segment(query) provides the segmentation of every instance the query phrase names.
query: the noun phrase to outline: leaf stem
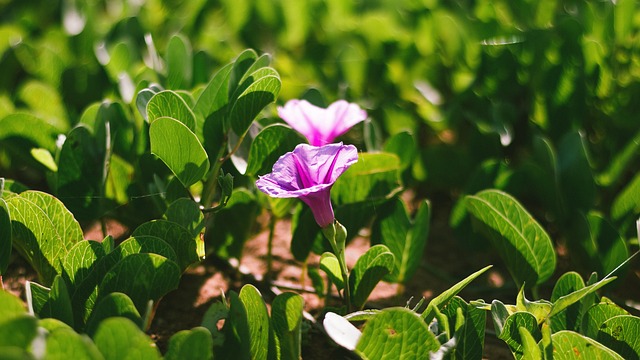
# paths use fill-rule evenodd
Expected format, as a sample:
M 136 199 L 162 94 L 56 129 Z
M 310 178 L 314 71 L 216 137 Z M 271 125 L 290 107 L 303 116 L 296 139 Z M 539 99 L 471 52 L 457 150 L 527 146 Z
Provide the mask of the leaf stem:
M 276 218 L 272 213 L 269 220 L 269 231 L 267 249 L 267 257 L 266 261 L 267 261 L 266 279 L 270 282 L 272 277 L 272 255 L 273 241 L 275 229 Z
M 218 175 L 223 164 L 225 160 L 223 156 L 226 146 L 227 140 L 225 139 L 221 145 L 220 149 L 213 163 L 213 166 L 209 173 L 209 175 L 204 186 L 203 193 L 200 204 L 208 209 L 213 202 L 216 192 Z

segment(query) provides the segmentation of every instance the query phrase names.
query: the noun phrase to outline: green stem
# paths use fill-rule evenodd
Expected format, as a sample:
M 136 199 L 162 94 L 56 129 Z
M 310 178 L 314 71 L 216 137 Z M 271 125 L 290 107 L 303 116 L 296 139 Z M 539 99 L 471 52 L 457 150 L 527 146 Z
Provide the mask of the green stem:
M 269 221 L 269 229 L 267 255 L 267 265 L 266 278 L 270 283 L 272 276 L 272 250 L 273 244 L 274 234 L 276 219 L 274 215 L 272 214 Z
M 347 313 L 351 313 L 351 297 L 349 285 L 349 274 L 346 262 L 345 251 L 345 246 L 346 242 L 342 238 L 339 242 L 338 238 L 336 228 L 340 227 L 344 229 L 337 221 L 331 225 L 333 229 L 331 236 L 326 236 L 330 234 L 325 233 L 326 238 L 327 237 L 338 260 L 344 285 L 344 298 L 346 305 Z M 344 236 L 346 239 L 346 232 Z
M 217 181 L 220 170 L 224 162 L 223 155 L 226 148 L 226 139 L 222 145 L 215 159 L 214 158 L 213 166 L 211 170 L 204 186 L 203 193 L 200 204 L 206 208 L 210 207 L 215 197 L 216 191 L 218 185 Z

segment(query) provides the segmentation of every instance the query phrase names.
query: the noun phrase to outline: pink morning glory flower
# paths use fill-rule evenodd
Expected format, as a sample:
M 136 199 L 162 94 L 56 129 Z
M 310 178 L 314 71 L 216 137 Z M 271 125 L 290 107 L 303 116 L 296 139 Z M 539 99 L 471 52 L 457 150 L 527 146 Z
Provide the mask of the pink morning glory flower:
M 339 100 L 333 103 L 326 109 L 318 107 L 305 100 L 291 100 L 286 103 L 284 107 L 278 107 L 278 115 L 294 129 L 306 137 L 311 145 L 320 146 L 331 143 L 339 136 L 347 132 L 351 127 L 367 118 L 367 113 L 356 104 L 348 102 L 344 100 Z
M 358 152 L 355 146 L 336 143 L 318 147 L 306 144 L 300 144 L 291 152 L 286 153 L 277 160 L 272 169 L 271 173 L 260 177 L 256 182 L 258 189 L 270 196 L 278 198 L 299 198 L 310 207 L 316 221 L 322 229 L 334 223 L 334 214 L 330 198 L 330 192 L 331 188 L 340 175 L 346 171 L 351 165 L 358 161 Z

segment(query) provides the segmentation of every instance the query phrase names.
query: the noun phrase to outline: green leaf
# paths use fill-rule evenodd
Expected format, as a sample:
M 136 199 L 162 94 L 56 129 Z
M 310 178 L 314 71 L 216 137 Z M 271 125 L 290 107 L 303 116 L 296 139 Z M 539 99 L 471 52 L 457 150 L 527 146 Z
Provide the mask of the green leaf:
M 391 198 L 395 194 L 401 190 L 401 184 L 399 176 L 400 165 L 398 157 L 394 154 L 382 153 L 360 153 L 358 162 L 353 165 L 337 180 L 332 189 L 331 194 L 332 200 L 336 205 L 340 205 L 361 202 L 374 202 Z
M 52 125 L 60 132 L 64 133 L 69 129 L 69 125 L 65 107 L 60 93 L 50 85 L 45 83 L 34 80 L 27 80 L 20 88 L 17 95 L 30 109 L 36 115 L 43 118 L 47 123 Z
M 236 292 L 231 291 L 228 295 L 229 311 L 223 329 L 225 337 L 224 346 L 218 356 L 225 358 L 250 359 L 250 334 L 247 310 Z
M 394 256 L 385 245 L 375 245 L 370 248 L 357 261 L 349 275 L 349 286 L 351 290 L 351 302 L 353 307 L 360 310 L 365 304 L 369 296 L 375 287 L 382 278 L 393 271 L 394 263 Z
M 161 355 L 153 341 L 139 329 L 137 325 L 127 318 L 114 317 L 102 321 L 98 327 L 93 338 L 94 342 L 106 360 L 161 359 Z
M 118 252 L 120 258 L 124 258 L 132 254 L 145 253 L 150 253 L 160 255 L 167 259 L 177 263 L 177 255 L 171 246 L 166 242 L 160 238 L 148 235 L 141 235 L 137 236 L 133 236 L 123 241 L 114 251 Z
M 58 199 L 46 193 L 35 191 L 26 191 L 7 200 L 7 204 L 12 220 L 12 234 L 14 247 L 34 268 L 38 273 L 44 285 L 51 285 L 56 274 L 60 274 L 62 269 L 61 263 L 67 253 L 75 244 L 83 239 L 82 229 L 73 216 Z
M 27 349 L 37 334 L 37 319 L 31 315 L 25 314 L 15 316 L 10 319 L 0 322 L 0 348 L 7 346 L 16 347 L 23 349 Z
M 521 341 L 523 353 L 522 360 L 537 360 L 542 359 L 542 354 L 539 346 L 534 338 L 529 331 L 529 330 L 523 327 L 518 328 Z
M 638 213 L 640 210 L 640 174 L 636 174 L 634 177 L 617 196 L 614 200 L 611 210 L 611 215 L 614 220 L 618 220 L 629 213 Z
M 272 304 L 272 324 L 275 337 L 276 349 L 279 349 L 279 355 L 281 359 L 301 359 L 301 327 L 303 315 L 304 303 L 302 296 L 292 293 L 286 292 L 276 296 Z
M 613 20 L 615 38 L 616 44 L 624 44 L 628 42 L 634 26 L 633 20 L 636 7 L 636 2 L 632 0 L 621 0 L 615 3 L 614 12 L 614 22 Z
M 0 277 L 5 274 L 11 259 L 12 245 L 12 231 L 11 220 L 7 203 L 0 196 Z M 0 182 L 4 183 L 4 179 L 0 179 Z
M 72 327 L 74 326 L 74 319 L 71 299 L 66 285 L 61 276 L 59 275 L 55 277 L 55 278 L 49 293 L 49 299 L 43 306 L 38 315 L 42 318 L 54 318 L 63 322 Z
M 187 230 L 191 235 L 193 239 L 198 236 L 204 227 L 204 216 L 202 213 L 198 204 L 192 200 L 187 198 L 180 198 L 171 203 L 163 216 L 169 221 L 178 224 Z
M 207 310 L 203 316 L 201 325 L 210 331 L 214 344 L 215 348 L 220 348 L 225 342 L 225 338 L 223 333 L 218 330 L 218 324 L 219 320 L 228 319 L 229 309 L 224 303 L 220 302 L 214 302 Z
M 582 313 L 595 302 L 597 301 L 593 293 L 591 296 L 583 298 L 578 302 L 571 305 L 564 310 L 551 317 L 551 329 L 553 333 L 561 330 L 570 330 L 577 331 L 582 321 Z M 556 301 L 561 297 L 581 289 L 585 287 L 584 281 L 578 273 L 573 272 L 569 272 L 562 275 L 555 284 L 550 299 L 552 303 Z
M 384 146 L 384 152 L 396 154 L 400 160 L 401 169 L 405 170 L 411 166 L 416 156 L 416 145 L 413 136 L 408 132 L 401 132 L 389 137 Z
M 155 302 L 168 292 L 177 288 L 180 277 L 180 269 L 176 263 L 156 254 L 139 253 L 127 256 L 121 260 L 109 270 L 103 279 L 99 287 L 100 298 L 112 292 L 122 292 L 128 295 L 132 300 L 140 313 L 144 313 L 149 299 Z
M 106 149 L 96 145 L 97 141 L 86 126 L 78 126 L 70 131 L 60 151 L 58 162 L 58 170 L 55 180 L 54 188 L 58 196 L 65 201 L 65 205 L 72 213 L 80 215 L 80 220 L 85 221 L 92 220 L 99 216 L 100 207 L 104 199 L 102 199 L 105 180 L 103 171 Z
M 556 264 L 555 252 L 551 240 L 545 231 L 538 223 L 516 200 L 506 193 L 496 190 L 486 190 L 465 198 L 467 208 L 473 216 L 483 224 L 483 228 L 507 265 L 518 286 L 524 283 L 537 285 L 543 283 L 553 274 Z
M 86 326 L 86 333 L 92 336 L 99 326 L 101 322 L 108 318 L 115 317 L 122 317 L 127 318 L 135 323 L 141 330 L 144 329 L 143 320 L 131 299 L 126 294 L 118 292 L 115 292 L 108 294 L 97 303 L 91 314 Z
M 149 122 L 147 110 L 147 106 L 152 97 L 158 93 L 153 90 L 148 88 L 146 88 L 139 91 L 136 98 L 136 106 L 138 111 L 145 120 L 145 121 Z
M 216 158 L 224 141 L 223 123 L 225 118 L 229 100 L 229 80 L 233 64 L 231 62 L 219 70 L 212 78 L 206 87 L 199 96 L 194 109 L 197 124 L 196 127 L 198 139 L 202 142 L 210 158 Z
M 537 323 L 540 324 L 547 318 L 552 308 L 552 304 L 548 301 L 542 299 L 535 301 L 530 301 L 525 297 L 524 288 L 524 284 L 520 289 L 520 290 L 517 296 L 516 303 L 515 307 L 516 311 L 525 311 L 532 315 L 536 318 Z
M 231 105 L 228 115 L 228 119 L 231 128 L 238 136 L 242 137 L 246 132 L 253 121 L 264 108 L 269 104 L 275 101 L 280 91 L 281 85 L 281 81 L 279 76 L 274 69 L 272 74 L 265 76 L 253 78 L 253 75 L 244 81 L 251 83 L 237 98 Z M 262 69 L 256 70 L 256 75 L 262 75 Z
M 448 302 L 455 296 L 465 287 L 472 281 L 493 266 L 491 265 L 477 271 L 461 281 L 456 284 L 449 289 L 445 291 L 431 300 L 427 306 L 426 310 L 421 315 L 425 322 L 429 324 L 435 315 L 435 309 Z
M 628 312 L 611 301 L 606 301 L 603 297 L 603 301 L 590 307 L 585 313 L 582 318 L 581 333 L 591 338 L 596 339 L 599 330 L 602 324 L 609 319 L 619 315 L 628 315 Z
M 424 201 L 420 206 L 413 222 L 409 219 L 407 212 L 402 199 L 396 198 L 383 206 L 379 211 L 378 216 L 371 229 L 372 235 L 372 243 L 380 243 L 386 245 L 393 254 L 395 259 L 395 264 L 394 269 L 389 278 L 395 282 L 404 283 L 410 279 L 418 268 L 423 258 L 424 249 L 426 245 L 430 222 L 430 205 L 428 201 Z
M 35 315 L 40 314 L 40 313 L 49 300 L 49 294 L 51 289 L 43 286 L 34 282 L 26 281 L 25 286 L 26 299 L 30 314 Z
M 193 74 L 193 68 L 192 49 L 188 39 L 184 35 L 177 34 L 170 39 L 166 49 L 167 81 L 168 87 L 174 89 L 182 89 L 190 87 L 191 85 Z
M 202 179 L 209 169 L 209 160 L 204 149 L 193 132 L 182 123 L 172 118 L 163 117 L 155 120 L 150 126 L 149 133 L 151 144 L 151 152 L 159 157 L 179 179 L 185 187 L 189 187 Z
M 169 244 L 175 252 L 177 256 L 177 263 L 183 271 L 190 265 L 200 260 L 197 251 L 196 242 L 192 233 L 182 226 L 172 221 L 160 220 L 152 220 L 139 226 L 132 234 L 133 237 L 140 236 L 154 236 L 163 240 Z
M 270 172 L 274 163 L 278 160 L 278 158 L 287 152 L 292 151 L 296 145 L 306 141 L 299 134 L 288 126 L 281 124 L 274 124 L 264 128 L 253 140 L 249 151 L 246 175 L 252 176 L 263 175 Z
M 571 305 L 579 301 L 588 295 L 592 293 L 616 279 L 614 276 L 610 278 L 605 278 L 595 283 L 570 293 L 559 298 L 553 303 L 549 317 L 553 316 L 559 313 Z
M 531 314 L 527 312 L 515 312 L 506 319 L 503 330 L 500 335 L 499 338 L 506 342 L 516 359 L 522 359 L 524 352 L 524 348 L 522 344 L 523 340 L 520 336 L 520 328 L 524 328 L 538 341 L 542 338 L 536 318 Z
M 43 148 L 32 148 L 30 152 L 34 159 L 46 167 L 49 171 L 56 172 L 58 171 L 58 167 L 51 153 L 47 150 Z
M 210 331 L 203 327 L 197 327 L 190 330 L 183 330 L 176 333 L 169 339 L 168 350 L 164 358 L 166 360 L 201 360 L 213 359 L 213 343 Z
M 319 262 L 319 266 L 326 274 L 333 284 L 335 284 L 337 289 L 340 290 L 344 288 L 344 283 L 338 259 L 332 252 L 326 252 L 322 254 Z
M 268 358 L 269 346 L 269 341 L 271 330 L 269 315 L 264 301 L 259 291 L 252 285 L 248 284 L 243 286 L 240 292 L 239 297 L 243 304 L 247 312 L 247 319 L 249 327 L 250 355 L 251 359 L 260 360 L 265 360 Z
M 619 315 L 609 319 L 600 325 L 596 340 L 605 346 L 621 355 L 625 359 L 636 359 L 640 358 L 640 339 L 637 334 L 640 334 L 640 318 L 630 315 Z
M 610 349 L 596 341 L 574 332 L 565 330 L 552 334 L 551 337 L 553 349 L 553 360 L 572 360 L 578 357 L 586 359 L 601 359 L 622 360 L 623 358 Z
M 356 352 L 365 359 L 380 359 L 384 358 L 405 360 L 414 359 L 425 357 L 431 352 L 437 351 L 440 345 L 434 334 L 429 331 L 427 324 L 412 311 L 404 308 L 388 308 L 383 310 L 366 324 L 356 348 Z
M 1 290 L 0 293 L 0 325 L 5 323 L 5 322 L 18 317 L 27 313 L 23 302 L 17 297 L 7 291 Z
M 60 131 L 44 120 L 33 115 L 24 113 L 15 113 L 0 119 L 0 140 L 16 139 L 21 141 L 22 144 L 21 149 L 28 153 L 31 148 L 43 148 L 53 153 L 56 151 L 56 141 Z M 33 129 L 38 129 L 38 131 L 33 131 Z
M 208 246 L 215 250 L 216 254 L 224 258 L 240 258 L 244 249 L 244 244 L 251 234 L 251 230 L 260 209 L 254 195 L 246 189 L 236 188 L 233 192 L 226 206 L 217 212 L 214 226 L 211 229 L 213 234 L 217 234 L 211 240 Z
M 252 49 L 245 49 L 233 60 L 233 64 L 231 73 L 228 82 L 229 90 L 229 94 L 236 94 L 236 88 L 245 80 L 247 76 L 247 72 L 252 69 L 258 57 L 257 53 Z M 236 96 L 229 96 L 232 97 L 238 97 Z
M 485 335 L 486 317 L 486 311 L 466 303 L 462 298 L 455 296 L 447 303 L 442 306 L 441 312 L 450 320 L 449 327 L 452 329 L 456 329 L 454 335 L 457 340 L 455 347 L 453 350 L 456 359 L 482 359 Z M 459 311 L 464 321 L 461 326 L 456 326 L 456 323 Z
M 565 198 L 567 208 L 572 209 L 579 209 L 585 211 L 589 209 L 593 206 L 595 200 L 596 192 L 595 182 L 589 162 L 585 142 L 582 135 L 577 132 L 572 132 L 565 135 L 558 146 L 558 175 L 560 180 L 562 192 Z
M 57 328 L 47 334 L 45 352 L 45 358 L 50 359 L 64 359 L 93 360 L 91 359 L 100 360 L 103 358 L 95 344 L 87 337 L 79 334 L 69 328 Z
M 169 90 L 165 90 L 154 95 L 149 101 L 146 108 L 148 121 L 152 125 L 154 121 L 164 117 L 171 118 L 180 122 L 186 126 L 191 132 L 196 133 L 196 122 L 194 113 L 183 99 L 176 93 Z
M 595 213 L 591 212 L 588 215 L 578 214 L 574 217 L 572 236 L 568 237 L 567 245 L 569 246 L 569 250 L 572 254 L 571 258 L 576 260 L 586 271 L 594 271 L 601 275 L 610 273 L 620 264 L 624 262 L 629 256 L 628 250 L 624 240 L 613 225 L 603 217 Z

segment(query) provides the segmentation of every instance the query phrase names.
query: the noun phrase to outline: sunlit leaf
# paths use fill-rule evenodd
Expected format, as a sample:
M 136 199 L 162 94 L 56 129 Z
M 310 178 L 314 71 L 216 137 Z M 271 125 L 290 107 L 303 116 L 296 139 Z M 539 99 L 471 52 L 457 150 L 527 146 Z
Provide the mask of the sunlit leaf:
M 122 317 L 127 318 L 135 323 L 139 328 L 143 329 L 144 324 L 139 312 L 130 298 L 125 294 L 119 292 L 115 292 L 107 295 L 98 302 L 92 312 L 86 327 L 86 331 L 89 335 L 93 335 L 102 321 L 111 317 Z
M 178 34 L 171 37 L 168 43 L 166 52 L 167 78 L 167 86 L 172 89 L 179 89 L 188 88 L 191 84 L 193 73 L 193 62 L 191 45 L 186 37 Z
M 596 340 L 605 346 L 614 351 L 626 359 L 640 358 L 640 339 L 638 335 L 640 332 L 640 317 L 629 315 L 617 315 L 605 321 L 600 325 Z
M 601 302 L 590 307 L 583 316 L 580 330 L 582 334 L 594 339 L 596 338 L 601 325 L 609 319 L 619 315 L 628 315 L 628 312 L 619 306 L 609 300 L 603 299 Z
M 155 120 L 150 126 L 149 132 L 151 143 L 151 152 L 159 157 L 179 179 L 185 187 L 189 187 L 202 179 L 209 169 L 209 160 L 205 151 L 195 135 L 189 128 L 182 123 L 172 118 L 163 117 Z
M 553 350 L 553 360 L 572 360 L 579 356 L 579 357 L 587 359 L 601 359 L 622 360 L 622 357 L 600 343 L 577 333 L 570 331 L 564 330 L 551 335 Z
M 349 286 L 351 290 L 351 302 L 354 308 L 361 309 L 365 304 L 369 296 L 375 287 L 382 278 L 392 272 L 394 267 L 394 256 L 385 245 L 375 245 L 368 249 L 366 253 L 359 257 L 349 275 Z
M 427 324 L 410 310 L 403 308 L 388 308 L 383 310 L 367 323 L 356 346 L 356 352 L 366 359 L 381 359 L 385 357 L 396 359 L 415 359 L 423 357 L 429 353 L 437 351 L 440 345 L 434 334 L 429 331 Z
M 272 304 L 272 324 L 275 337 L 276 347 L 279 351 L 280 359 L 297 359 L 301 357 L 301 332 L 304 304 L 303 296 L 293 293 L 288 292 L 277 295 Z
M 398 158 L 395 154 L 382 153 L 360 153 L 358 162 L 351 166 L 336 182 L 331 192 L 332 199 L 334 203 L 340 205 L 361 202 L 376 202 L 387 199 L 397 193 L 401 188 L 401 184 L 399 176 L 400 162 Z
M 177 120 L 186 126 L 191 132 L 196 133 L 196 122 L 194 113 L 183 99 L 176 93 L 169 90 L 165 90 L 154 95 L 148 102 L 146 109 L 148 121 L 151 125 L 156 120 L 165 117 Z
M 510 272 L 518 284 L 541 284 L 554 273 L 556 261 L 555 252 L 551 240 L 545 231 L 538 223 L 516 200 L 506 193 L 495 190 L 485 190 L 473 196 L 467 196 L 465 201 L 467 208 L 475 218 L 482 222 L 483 228 L 507 265 Z
M 132 234 L 133 237 L 144 235 L 157 237 L 163 240 L 169 244 L 175 252 L 177 256 L 177 262 L 181 269 L 184 269 L 193 263 L 197 262 L 199 258 L 196 247 L 196 242 L 192 233 L 183 227 L 171 221 L 159 220 L 154 220 L 143 224 L 136 228 Z
M 239 297 L 243 303 L 247 311 L 247 316 L 249 327 L 249 335 L 251 359 L 267 359 L 269 351 L 269 339 L 271 335 L 271 328 L 269 316 L 266 306 L 261 294 L 254 286 L 248 284 L 243 286 L 240 292 Z
M 293 150 L 297 144 L 304 142 L 304 138 L 299 135 L 298 133 L 287 126 L 282 124 L 274 124 L 263 129 L 252 142 L 249 153 L 246 174 L 250 176 L 263 175 L 271 171 L 273 164 L 277 161 L 279 157 L 288 152 Z
M 205 327 L 197 327 L 190 330 L 182 330 L 174 334 L 169 340 L 168 349 L 164 359 L 169 360 L 204 360 L 213 359 L 213 343 L 210 332 Z
M 106 360 L 112 360 L 129 359 L 131 355 L 141 359 L 161 359 L 161 355 L 155 344 L 137 325 L 127 318 L 116 317 L 107 319 L 101 322 L 96 331 L 93 337 L 94 342 Z

